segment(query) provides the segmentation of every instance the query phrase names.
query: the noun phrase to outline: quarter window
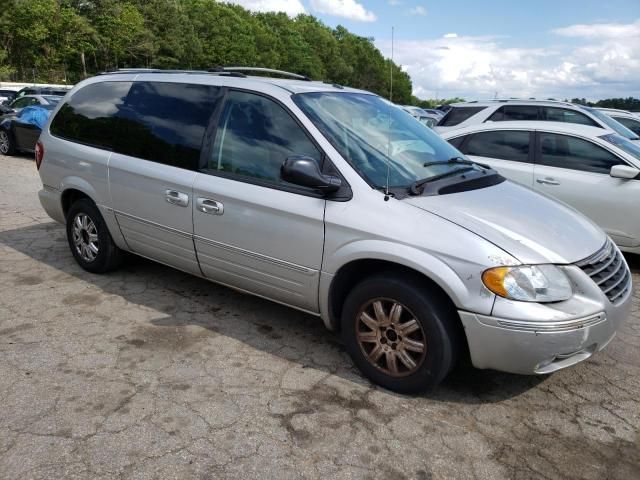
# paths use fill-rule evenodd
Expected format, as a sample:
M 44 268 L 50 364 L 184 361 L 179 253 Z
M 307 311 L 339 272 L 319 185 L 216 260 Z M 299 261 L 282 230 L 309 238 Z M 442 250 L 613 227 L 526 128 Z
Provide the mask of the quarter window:
M 529 162 L 529 156 L 530 133 L 525 131 L 491 131 L 477 133 L 472 135 L 464 150 L 465 154 L 469 155 L 521 162 Z
M 518 105 L 506 105 L 501 107 L 489 117 L 488 121 L 523 121 L 538 120 L 538 106 Z
M 588 172 L 608 174 L 612 166 L 624 163 L 613 154 L 602 148 L 586 140 L 564 135 L 548 133 L 540 133 L 540 156 L 538 164 L 549 166 L 584 171 Z
M 91 84 L 77 91 L 73 95 L 59 110 L 53 120 L 50 129 L 53 135 L 77 142 L 107 149 L 113 149 L 113 138 L 117 122 L 116 115 L 123 105 L 126 96 L 131 86 L 131 82 L 101 82 Z
M 207 166 L 208 171 L 228 172 L 242 177 L 246 177 L 284 184 L 280 177 L 280 169 L 286 158 L 292 155 L 306 155 L 320 163 L 322 158 L 319 151 L 286 110 L 274 101 L 258 95 L 236 91 L 232 91 L 228 93 L 223 111 L 220 117 L 212 153 Z
M 118 113 L 118 123 L 114 148 L 119 153 L 140 158 L 159 163 L 191 170 L 197 170 L 199 162 L 205 130 L 215 109 L 219 89 L 213 86 L 181 83 L 153 82 L 134 82 L 124 104 Z
M 543 107 L 542 111 L 544 120 L 551 121 L 580 124 L 594 126 L 600 126 L 587 116 L 579 112 L 572 110 L 563 108 L 551 107 Z
M 448 140 L 449 143 L 456 148 L 459 149 L 464 142 L 467 137 L 468 136 L 458 136 L 460 137 L 453 138 Z

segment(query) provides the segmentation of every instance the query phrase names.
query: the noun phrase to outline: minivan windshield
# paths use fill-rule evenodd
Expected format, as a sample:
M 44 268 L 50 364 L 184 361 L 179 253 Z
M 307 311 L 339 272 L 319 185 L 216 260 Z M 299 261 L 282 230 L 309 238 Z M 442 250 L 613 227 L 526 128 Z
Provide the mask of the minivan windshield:
M 480 166 L 465 161 L 463 154 L 400 108 L 375 95 L 363 93 L 314 92 L 294 95 L 294 101 L 347 161 L 375 188 L 384 188 L 387 183 L 387 172 L 389 177 L 389 188 L 410 188 L 415 182 L 431 178 L 441 178 L 462 170 L 483 170 Z
M 613 130 L 624 137 L 631 140 L 636 140 L 640 139 L 640 137 L 632 131 L 614 119 L 610 117 L 604 113 L 598 110 L 588 107 L 581 107 L 596 117 L 608 126 Z

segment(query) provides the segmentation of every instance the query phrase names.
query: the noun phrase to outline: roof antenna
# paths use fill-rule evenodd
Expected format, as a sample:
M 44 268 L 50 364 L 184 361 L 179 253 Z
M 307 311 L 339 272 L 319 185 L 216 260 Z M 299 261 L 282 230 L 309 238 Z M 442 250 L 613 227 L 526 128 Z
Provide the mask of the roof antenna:
M 387 158 L 387 168 L 386 177 L 385 192 L 384 201 L 388 201 L 390 197 L 389 190 L 390 165 L 391 149 L 391 116 L 393 97 L 393 70 L 394 62 L 393 64 L 394 52 L 394 28 L 392 25 L 391 34 L 391 50 L 390 73 L 390 81 L 389 102 L 390 102 L 388 110 L 388 135 Z

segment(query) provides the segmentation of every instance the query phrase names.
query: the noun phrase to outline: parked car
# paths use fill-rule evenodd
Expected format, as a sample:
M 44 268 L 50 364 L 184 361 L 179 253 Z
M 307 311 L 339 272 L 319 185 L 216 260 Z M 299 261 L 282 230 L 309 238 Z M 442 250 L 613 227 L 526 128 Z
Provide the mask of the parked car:
M 46 121 L 55 106 L 52 104 L 45 105 L 29 106 L 22 109 L 17 113 L 0 117 L 0 154 L 5 155 L 12 155 L 20 151 L 33 153 L 38 139 Z
M 430 128 L 434 128 L 437 124 L 441 117 L 438 115 L 430 113 L 421 108 L 417 107 L 409 106 L 401 106 L 401 108 L 415 118 L 421 123 Z
M 15 98 L 17 94 L 17 90 L 15 90 L 10 87 L 0 87 L 0 105 L 4 102 L 9 102 Z
M 597 108 L 597 110 L 609 116 L 618 122 L 623 125 L 636 134 L 640 136 L 640 118 L 638 115 L 628 111 L 615 109 L 601 108 Z
M 590 126 L 550 122 L 528 122 L 485 123 L 447 132 L 442 135 L 470 159 L 490 166 L 509 179 L 540 192 L 557 198 L 585 214 L 605 230 L 623 251 L 640 254 L 640 218 L 637 213 L 640 196 L 640 146 L 612 131 Z
M 493 100 L 481 102 L 477 101 L 453 104 L 447 113 L 434 129 L 440 133 L 481 123 L 509 121 L 548 121 L 587 125 L 612 130 L 624 137 L 635 141 L 640 140 L 639 136 L 624 126 L 598 110 L 592 108 L 565 102 L 545 100 L 508 100 Z
M 52 86 L 28 86 L 22 88 L 17 92 L 16 96 L 17 98 L 22 97 L 28 95 L 50 95 L 63 97 L 72 87 Z
M 27 95 L 16 98 L 8 104 L 0 106 L 0 113 L 5 114 L 12 114 L 19 113 L 21 109 L 30 106 L 38 105 L 45 106 L 49 105 L 54 107 L 64 97 L 52 95 Z
M 36 151 L 36 163 L 43 185 L 38 197 L 50 217 L 66 225 L 69 247 L 78 264 L 88 272 L 102 273 L 118 267 L 126 250 L 198 276 L 317 315 L 330 330 L 339 331 L 354 362 L 372 381 L 399 392 L 415 392 L 439 383 L 468 351 L 474 366 L 524 374 L 545 374 L 580 362 L 606 346 L 631 311 L 631 275 L 623 256 L 598 226 L 569 207 L 505 179 L 493 169 L 460 158 L 462 153 L 378 95 L 277 72 L 292 78 L 245 76 L 251 69 L 209 72 L 170 72 L 126 69 L 82 81 L 65 98 L 42 133 Z

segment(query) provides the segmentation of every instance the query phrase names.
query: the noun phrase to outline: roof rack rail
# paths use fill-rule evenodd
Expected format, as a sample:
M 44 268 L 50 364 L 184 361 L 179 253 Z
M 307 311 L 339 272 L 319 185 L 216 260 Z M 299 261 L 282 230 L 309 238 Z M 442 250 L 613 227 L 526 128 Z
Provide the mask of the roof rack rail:
M 246 75 L 242 72 L 252 72 L 273 74 L 305 81 L 312 81 L 309 77 L 303 75 L 280 70 L 258 67 L 249 67 L 237 66 L 227 67 L 218 66 L 205 70 L 193 70 L 171 69 L 137 68 L 121 68 L 108 70 L 98 73 L 98 75 L 112 74 L 141 73 L 161 73 L 204 74 L 208 74 L 230 76 L 246 78 Z
M 98 73 L 98 75 L 116 74 L 139 73 L 177 74 L 175 73 L 186 74 L 207 74 L 231 76 L 246 78 L 246 76 L 238 72 L 228 71 L 216 71 L 194 70 L 168 69 L 138 68 L 120 68 L 118 69 L 111 69 Z
M 274 69 L 259 67 L 235 66 L 225 67 L 219 66 L 215 66 L 207 71 L 214 73 L 233 72 L 247 72 L 268 73 L 296 79 L 301 80 L 308 81 L 312 81 L 309 77 L 300 74 Z

